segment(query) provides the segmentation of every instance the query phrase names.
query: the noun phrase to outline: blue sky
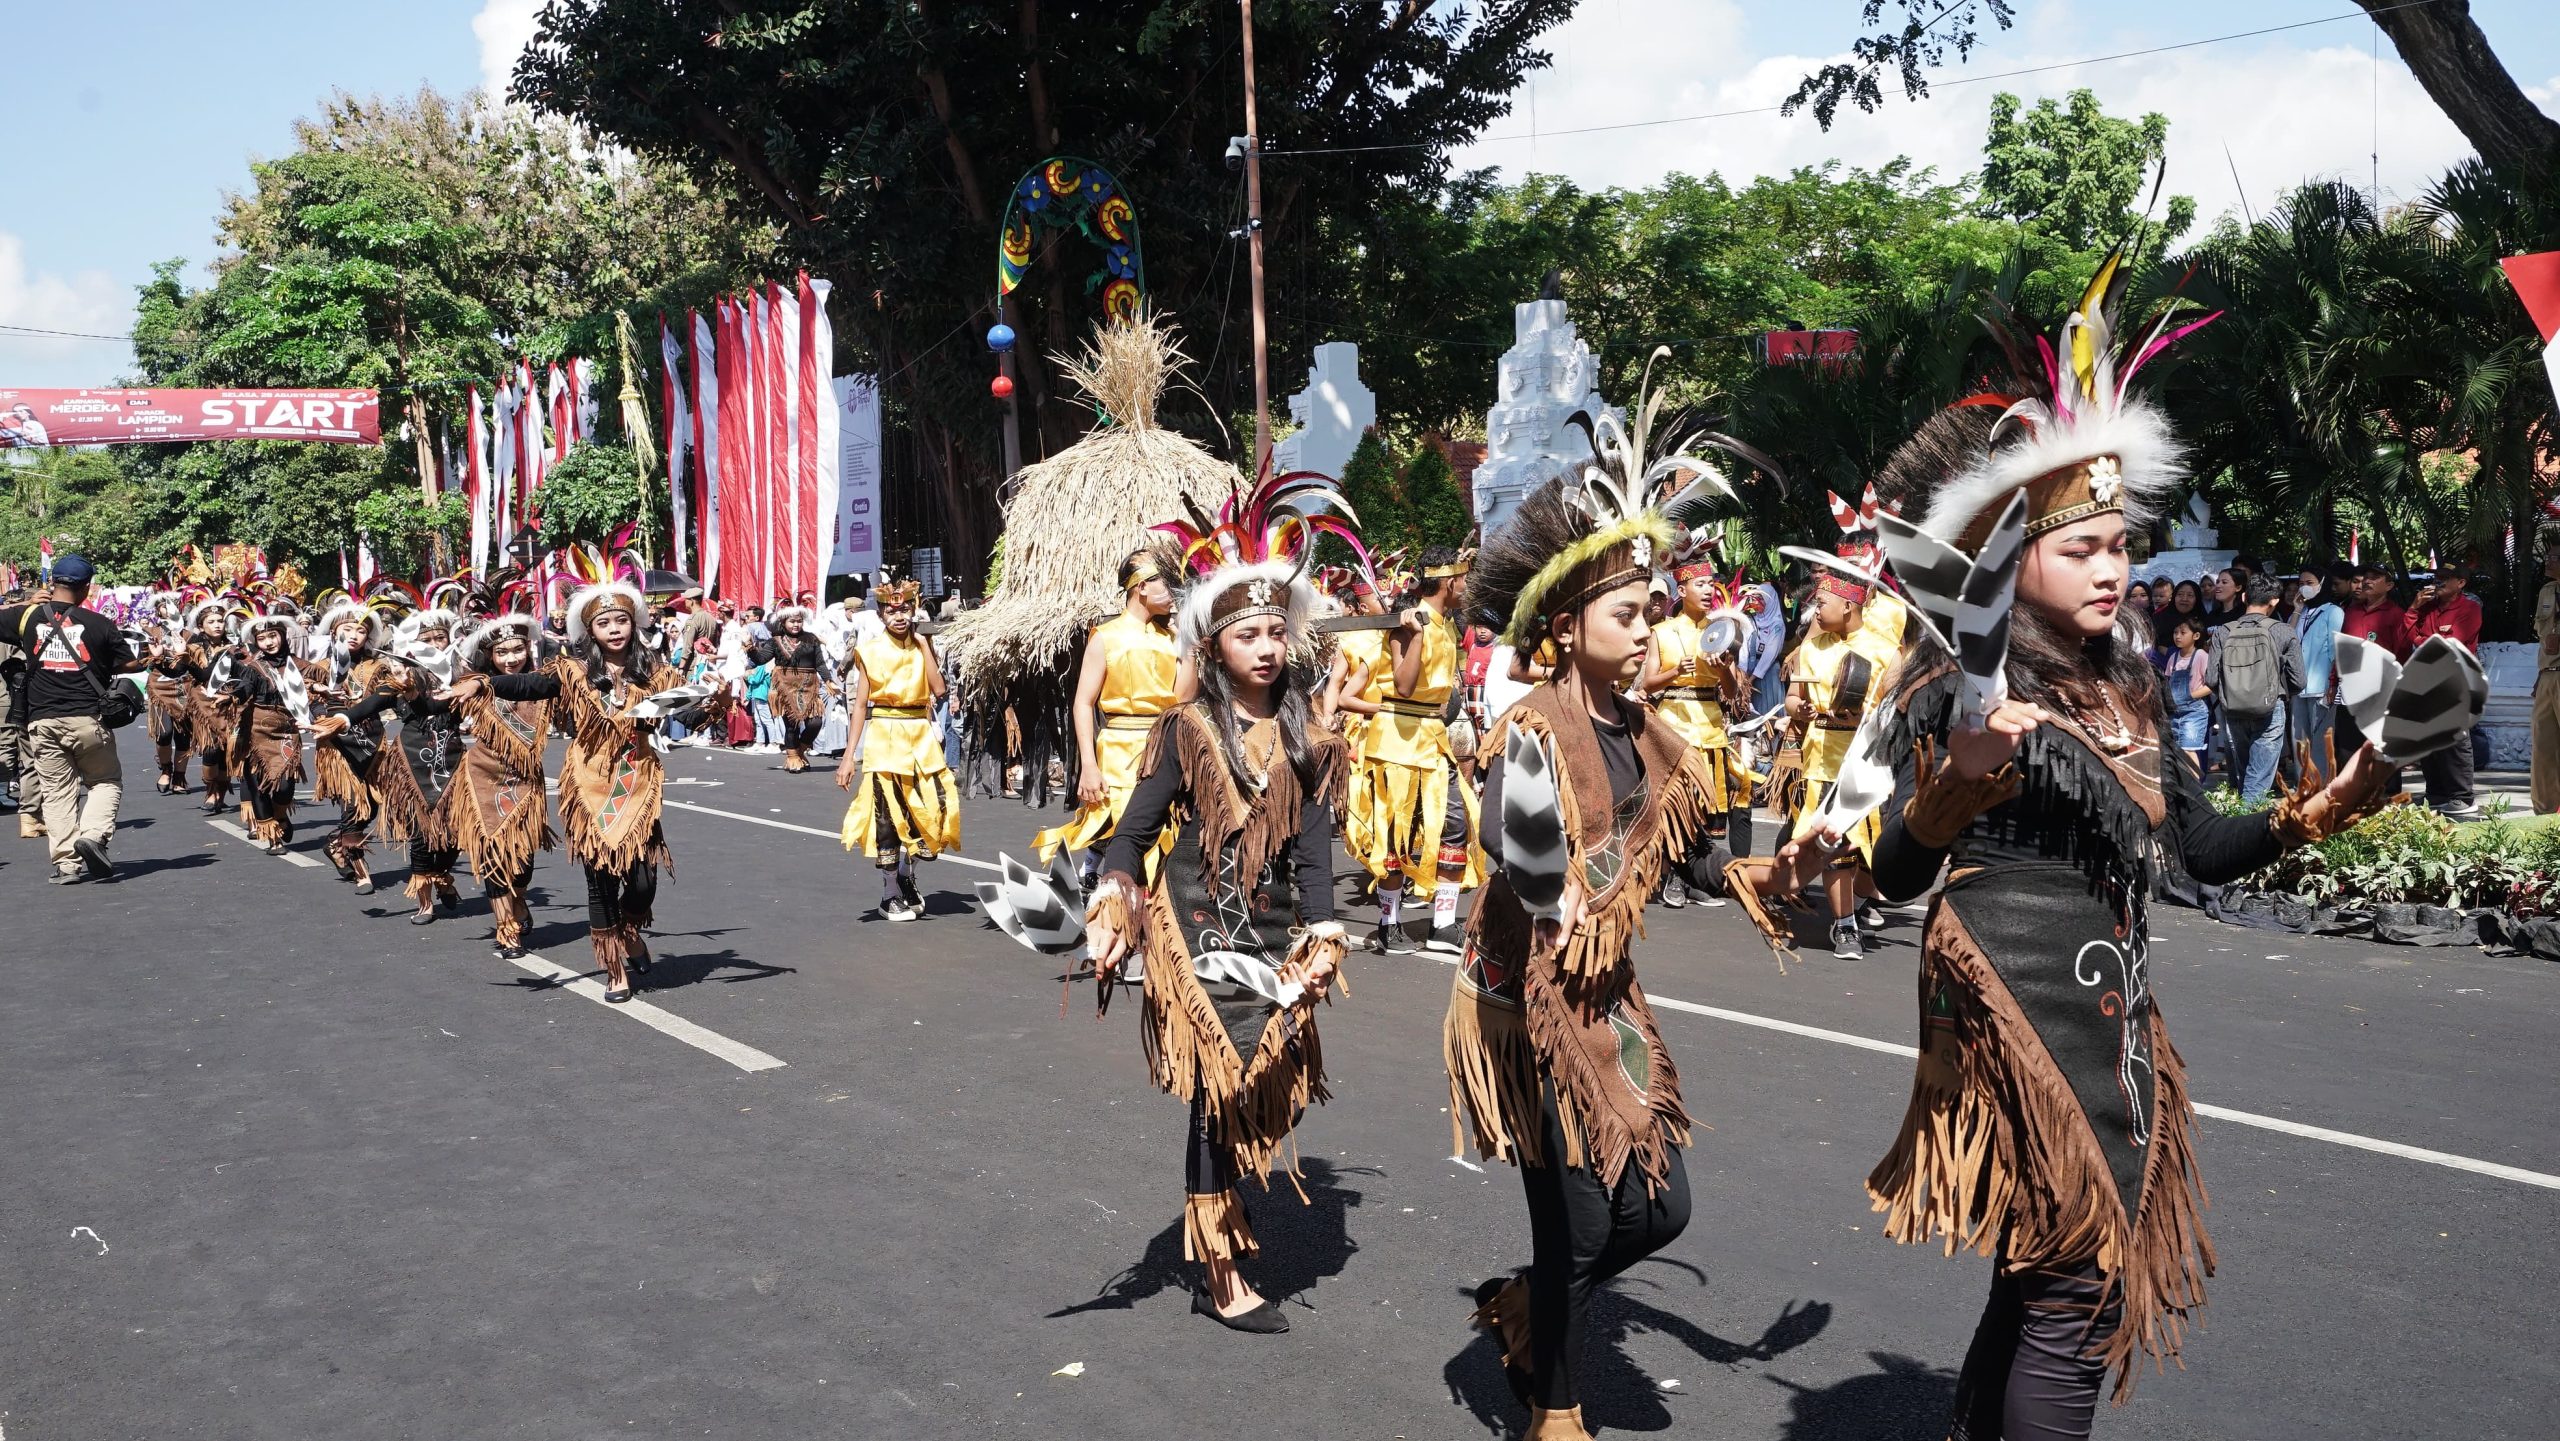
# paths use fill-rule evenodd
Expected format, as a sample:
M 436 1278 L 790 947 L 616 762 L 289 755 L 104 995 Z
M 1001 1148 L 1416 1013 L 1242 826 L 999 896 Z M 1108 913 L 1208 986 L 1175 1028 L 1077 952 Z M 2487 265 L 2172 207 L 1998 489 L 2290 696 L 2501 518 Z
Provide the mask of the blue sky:
M 422 0 L 354 6 L 273 0 L 250 7 L 130 2 L 116 7 L 110 45 L 93 7 L 16 6 L 11 52 L 41 61 L 15 65 L 0 92 L 0 124 L 21 164 L 0 217 L 0 324 L 120 333 L 152 261 L 176 256 L 198 267 L 218 253 L 212 225 L 223 193 L 246 186 L 250 158 L 287 149 L 293 122 L 333 89 L 398 95 L 424 83 L 457 94 L 504 70 L 528 31 L 537 0 Z M 1466 156 L 1467 163 L 1564 173 L 1588 184 L 1641 184 L 1669 170 L 1771 173 L 1832 157 L 1869 165 L 1902 153 L 1959 173 L 1974 161 L 1991 92 L 2006 87 L 2034 97 L 2090 85 L 2113 112 L 2159 109 L 2172 119 L 2171 187 L 2197 196 L 2208 217 L 2242 201 L 2262 208 L 2280 188 L 2316 174 L 2371 179 L 2376 97 L 2370 22 L 2359 18 L 2222 44 L 1941 91 L 1931 102 L 1847 118 L 1827 136 L 1805 119 L 1754 116 L 1586 136 L 1552 136 L 1573 126 L 1747 108 L 1771 102 L 1809 62 L 1846 44 L 1857 0 L 1588 0 L 1548 43 L 1557 60 L 1491 135 Z M 2349 0 L 2157 0 L 2139 7 L 2024 0 L 2020 28 L 1991 37 L 1967 69 L 1976 73 L 2053 63 L 2350 13 Z M 2380 48 L 2381 178 L 2385 200 L 2412 194 L 2465 149 L 2385 45 Z M 2560 27 L 2549 0 L 2474 0 L 2473 12 L 2519 83 L 2560 113 Z M 130 365 L 123 345 L 0 334 L 0 385 L 103 385 Z

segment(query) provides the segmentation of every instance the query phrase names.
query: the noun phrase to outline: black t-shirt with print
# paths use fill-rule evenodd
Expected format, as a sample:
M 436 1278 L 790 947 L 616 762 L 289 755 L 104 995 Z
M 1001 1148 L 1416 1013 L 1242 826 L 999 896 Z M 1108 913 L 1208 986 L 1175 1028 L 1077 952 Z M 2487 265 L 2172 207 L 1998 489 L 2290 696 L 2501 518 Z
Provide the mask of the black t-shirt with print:
M 28 722 L 45 719 L 101 716 L 104 700 L 103 689 L 118 674 L 135 663 L 119 628 L 108 618 L 83 606 L 35 602 L 0 609 L 0 635 L 24 652 L 23 711 L 13 696 L 12 712 Z M 95 687 L 79 673 L 84 669 L 97 681 Z

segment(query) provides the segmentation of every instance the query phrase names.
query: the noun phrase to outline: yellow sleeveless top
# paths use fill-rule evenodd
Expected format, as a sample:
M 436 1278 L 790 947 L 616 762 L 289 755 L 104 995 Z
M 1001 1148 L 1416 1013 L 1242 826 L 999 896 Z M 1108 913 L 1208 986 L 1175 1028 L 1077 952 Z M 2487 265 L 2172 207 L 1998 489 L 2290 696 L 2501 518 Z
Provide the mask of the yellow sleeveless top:
M 1373 669 L 1381 710 L 1366 729 L 1362 750 L 1370 758 L 1413 767 L 1431 767 L 1453 760 L 1442 715 L 1460 677 L 1461 661 L 1455 625 L 1435 620 L 1421 632 L 1421 662 L 1415 690 L 1408 694 L 1393 690 L 1394 652 L 1390 632 L 1380 632 L 1380 653 Z
M 1657 713 L 1685 737 L 1694 749 L 1717 749 L 1729 746 L 1723 707 L 1714 694 L 1729 674 L 1729 663 L 1721 658 L 1711 660 L 1700 655 L 1703 627 L 1683 614 L 1675 614 L 1654 627 L 1664 662 L 1675 669 L 1667 689 L 1652 702 Z
M 866 770 L 888 774 L 926 774 L 947 769 L 938 730 L 930 717 L 931 694 L 924 647 L 911 641 L 903 645 L 885 633 L 864 641 L 855 652 L 868 682 L 870 713 L 861 742 L 861 763 Z
M 1809 702 L 1817 712 L 1836 706 L 1844 665 L 1853 653 L 1869 661 L 1870 675 L 1866 690 L 1866 705 L 1884 703 L 1888 673 L 1898 659 L 1898 649 L 1888 648 L 1870 625 L 1844 636 L 1816 631 L 1800 645 L 1789 662 L 1787 681 L 1806 686 Z M 1816 723 L 1809 726 L 1802 747 L 1804 774 L 1809 781 L 1820 783 L 1836 779 L 1854 738 L 1856 722 L 1849 721 L 1834 729 Z
M 1099 705 L 1107 726 L 1111 717 L 1125 716 L 1152 719 L 1174 705 L 1180 658 L 1171 632 L 1125 613 L 1096 628 L 1091 643 L 1104 646 L 1105 664 Z

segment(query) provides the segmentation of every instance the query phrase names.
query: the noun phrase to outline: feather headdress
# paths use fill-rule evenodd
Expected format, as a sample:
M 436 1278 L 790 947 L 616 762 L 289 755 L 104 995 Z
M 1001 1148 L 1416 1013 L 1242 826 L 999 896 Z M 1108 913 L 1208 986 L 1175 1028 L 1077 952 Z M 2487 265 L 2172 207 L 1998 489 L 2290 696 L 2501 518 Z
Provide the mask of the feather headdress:
M 1309 471 L 1272 475 L 1266 466 L 1264 477 L 1249 493 L 1231 493 L 1214 519 L 1185 493 L 1185 518 L 1153 526 L 1180 543 L 1180 563 L 1192 576 L 1177 610 L 1177 643 L 1186 650 L 1203 644 L 1223 629 L 1250 616 L 1277 615 L 1287 619 L 1293 650 L 1309 647 L 1316 596 L 1310 575 L 1318 535 L 1331 535 L 1343 541 L 1364 571 L 1372 568 L 1371 557 L 1356 532 L 1357 514 L 1332 477 Z
M 1693 545 L 1692 528 L 1738 497 L 1733 486 L 1717 466 L 1675 443 L 1660 447 L 1669 454 L 1653 456 L 1654 425 L 1666 397 L 1651 385 L 1652 364 L 1671 353 L 1664 345 L 1649 356 L 1632 426 L 1611 414 L 1577 413 L 1567 421 L 1585 431 L 1595 455 L 1577 475 L 1550 482 L 1531 495 L 1500 530 L 1486 540 L 1474 560 L 1469 598 L 1480 617 L 1514 647 L 1530 647 L 1545 639 L 1551 620 L 1618 586 L 1645 579 Z M 1728 452 L 1782 480 L 1777 464 L 1747 444 L 1711 431 L 1699 431 L 1684 444 Z
M 2168 304 L 2138 343 L 2125 346 L 2120 324 L 2131 275 L 2121 243 L 2100 266 L 2055 340 L 2024 336 L 2003 323 L 1989 327 L 2006 353 L 2013 377 L 2006 387 L 1965 398 L 1957 406 L 1997 409 L 1985 448 L 1968 468 L 1949 477 L 1929 495 L 1919 528 L 1968 553 L 1978 552 L 2011 495 L 2028 493 L 2027 538 L 2092 515 L 2120 511 L 2131 526 L 2149 525 L 2175 496 L 2186 476 L 2183 450 L 2163 414 L 2131 388 L 2136 375 L 2166 348 L 2219 316 L 2219 311 L 2183 322 L 2185 303 Z
M 360 621 L 366 626 L 365 647 L 371 650 L 380 650 L 387 646 L 391 638 L 391 627 L 377 608 L 364 602 L 352 599 L 342 599 L 324 610 L 315 633 L 334 642 L 336 629 L 349 622 Z
M 509 634 L 520 635 L 531 649 L 537 646 L 537 627 L 533 616 L 523 613 L 509 613 L 493 617 L 473 627 L 456 646 L 462 665 L 472 671 L 487 672 L 493 670 L 492 653 L 497 642 Z

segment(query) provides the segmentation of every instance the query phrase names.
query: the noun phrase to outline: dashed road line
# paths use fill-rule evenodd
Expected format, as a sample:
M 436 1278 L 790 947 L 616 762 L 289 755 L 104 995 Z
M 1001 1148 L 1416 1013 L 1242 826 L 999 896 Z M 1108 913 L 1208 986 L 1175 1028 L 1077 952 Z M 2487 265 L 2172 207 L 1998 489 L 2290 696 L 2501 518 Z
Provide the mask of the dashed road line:
M 533 952 L 510 959 L 519 967 L 559 983 L 560 988 L 582 995 L 616 1014 L 632 1019 L 751 1073 L 785 1067 L 785 1061 L 675 1015 L 638 998 L 619 1004 L 606 1001 L 606 989 L 599 981 Z
M 216 818 L 207 818 L 206 823 L 215 829 L 263 850 L 267 844 L 233 821 Z M 295 866 L 302 868 L 322 868 L 323 863 L 288 848 L 281 858 Z

